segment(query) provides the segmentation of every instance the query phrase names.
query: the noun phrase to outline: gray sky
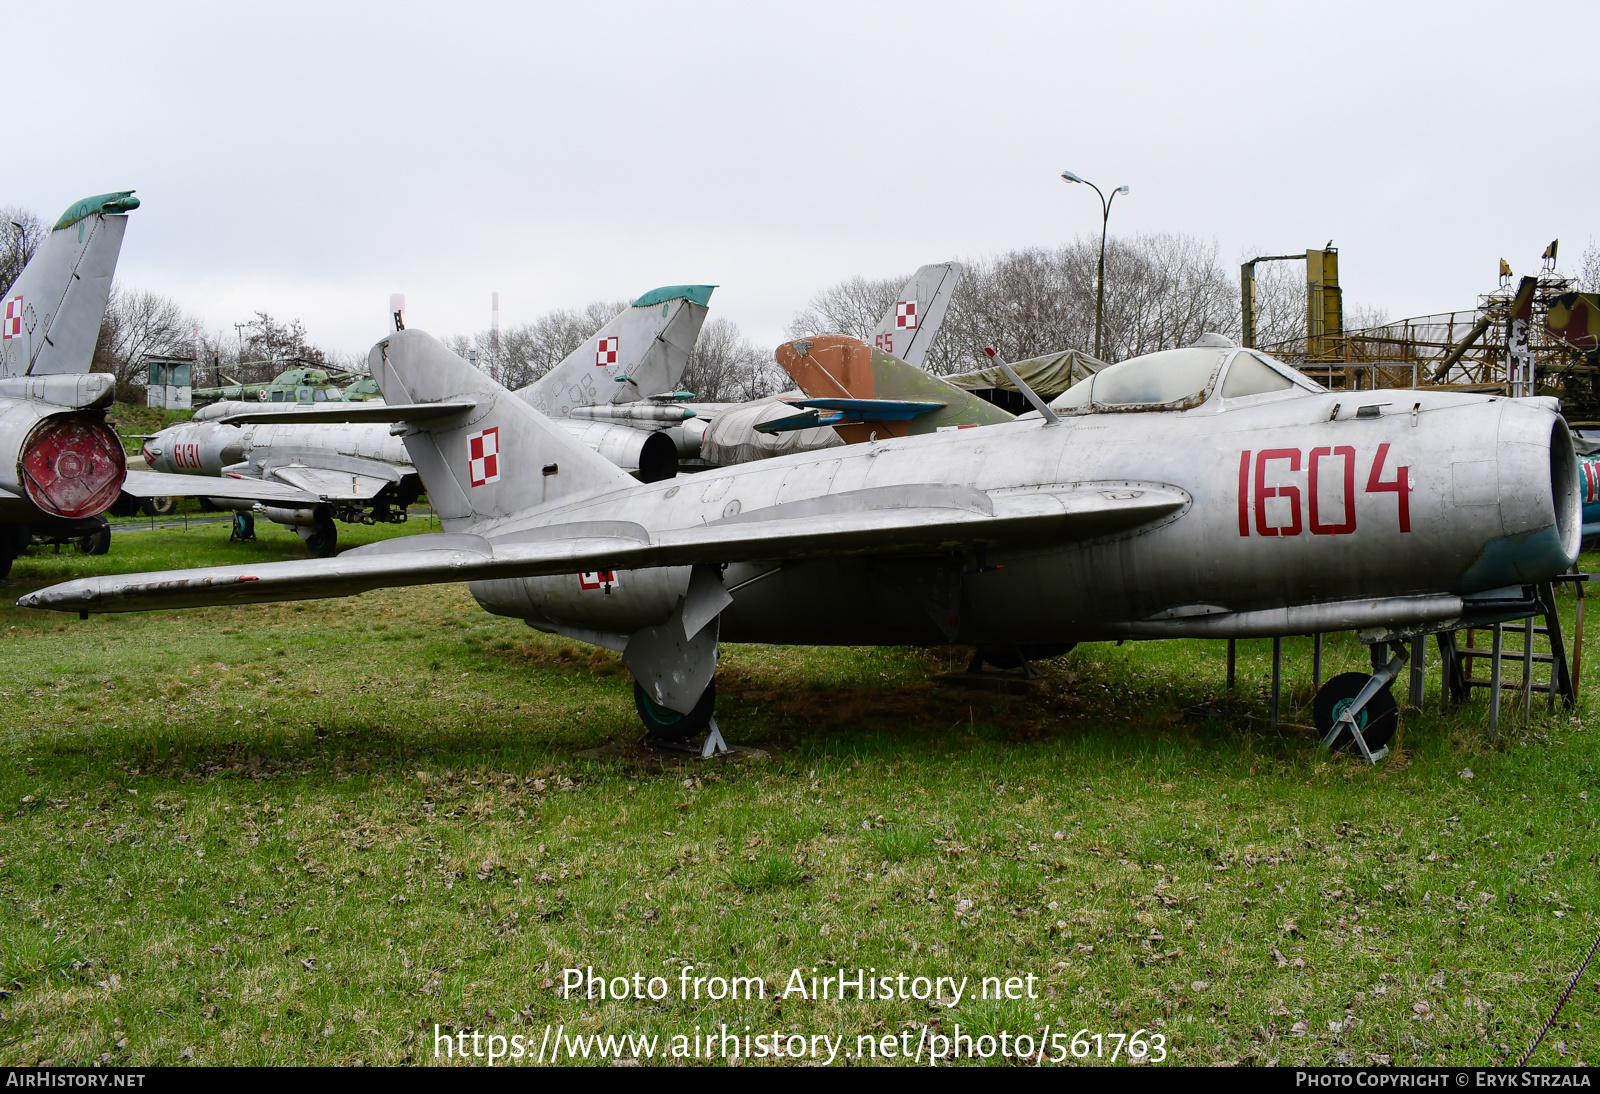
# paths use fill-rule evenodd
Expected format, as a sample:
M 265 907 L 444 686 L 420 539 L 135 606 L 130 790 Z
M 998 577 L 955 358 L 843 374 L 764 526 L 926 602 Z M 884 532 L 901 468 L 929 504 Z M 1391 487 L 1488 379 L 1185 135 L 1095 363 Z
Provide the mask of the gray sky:
M 1280 253 L 1336 241 L 1347 300 L 1384 307 L 1393 318 L 1469 306 L 1494 283 L 1498 257 L 1529 273 L 1549 239 L 1561 237 L 1563 268 L 1576 269 L 1600 212 L 1600 167 L 1593 111 L 1600 80 L 1580 44 L 1600 39 L 1600 7 L 1590 4 L 1100 4 L 913 3 L 432 5 L 379 4 L 172 5 L 0 3 L 8 139 L 0 198 L 51 217 L 85 194 L 135 187 L 145 205 L 133 215 L 118 273 L 124 283 L 171 294 L 216 329 L 262 310 L 303 321 L 321 345 L 362 352 L 385 331 L 389 293 L 406 293 L 408 325 L 444 335 L 487 327 L 490 291 L 499 290 L 505 326 L 597 298 L 628 298 L 663 283 L 719 283 L 712 309 L 769 344 L 815 290 L 852 274 L 887 276 L 927 262 L 1045 244 L 1100 229 L 1093 192 L 1058 180 L 1062 168 L 1133 192 L 1114 206 L 1112 232 L 1181 231 L 1217 241 L 1230 268 L 1248 246 Z

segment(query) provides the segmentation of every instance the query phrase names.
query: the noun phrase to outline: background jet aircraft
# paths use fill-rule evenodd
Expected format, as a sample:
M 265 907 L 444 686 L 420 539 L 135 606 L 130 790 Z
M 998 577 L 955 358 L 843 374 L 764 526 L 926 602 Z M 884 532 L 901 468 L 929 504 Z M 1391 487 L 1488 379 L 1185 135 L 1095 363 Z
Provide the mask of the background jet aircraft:
M 312 505 L 262 508 L 249 501 L 218 496 L 211 500 L 224 507 L 259 513 L 297 532 L 314 554 L 326 557 L 336 552 L 338 522 L 402 522 L 422 492 L 421 481 L 402 441 L 389 429 L 396 417 L 385 410 L 382 398 L 312 407 L 277 403 L 225 402 L 201 410 L 193 420 L 171 426 L 147 439 L 142 451 L 151 468 L 175 475 L 225 476 L 281 483 L 307 493 Z M 672 477 L 677 471 L 677 452 L 668 436 L 617 423 L 682 421 L 686 415 L 672 402 L 649 398 L 670 391 L 682 373 L 705 318 L 713 286 L 668 286 L 646 293 L 541 378 L 514 394 L 554 416 L 568 432 L 622 469 L 647 482 Z M 193 495 L 193 487 L 174 491 Z
M 0 578 L 8 574 L 16 556 L 35 540 L 77 543 L 85 552 L 101 554 L 110 548 L 110 525 L 102 514 L 117 499 L 128 473 L 121 440 L 104 419 L 114 397 L 114 377 L 88 373 L 129 213 L 140 204 L 130 190 L 99 195 L 74 203 L 59 219 L 5 295 L 3 325 L 0 329 Z M 137 482 L 145 486 L 158 486 L 158 476 Z
M 781 344 L 774 353 L 778 362 L 803 391 L 805 398 L 783 400 L 795 408 L 805 408 L 800 413 L 756 426 L 760 432 L 776 432 L 830 424 L 847 444 L 895 436 L 917 435 L 942 429 L 995 424 L 1013 420 L 1012 414 L 893 355 L 846 336 L 832 335 Z M 831 417 L 821 418 L 818 411 L 832 412 Z
M 334 559 L 78 579 L 21 598 L 22 606 L 107 612 L 346 595 L 375 588 L 466 580 L 482 607 L 564 636 L 617 649 L 634 677 L 637 708 L 650 734 L 680 740 L 711 723 L 718 641 L 824 644 L 973 644 L 1009 647 L 1129 638 L 1274 636 L 1357 628 L 1370 644 L 1526 615 L 1535 609 L 1517 587 L 1547 580 L 1570 566 L 1579 551 L 1581 491 L 1571 436 L 1551 401 L 1420 390 L 1399 413 L 1383 393 L 1332 392 L 1253 350 L 1203 345 L 1126 359 L 1068 390 L 1062 411 L 996 426 L 903 437 L 710 471 L 685 481 L 638 484 L 428 335 L 410 330 L 388 337 L 371 352 L 372 373 L 393 408 L 406 411 L 408 448 L 447 531 L 371 545 Z M 1330 744 L 1361 717 L 1385 676 L 1343 702 Z M 1394 723 L 1379 721 L 1361 748 L 1378 750 Z
M 696 417 L 671 431 L 682 456 L 700 458 L 713 465 L 724 466 L 803 451 L 815 451 L 840 445 L 845 440 L 827 424 L 796 422 L 782 430 L 764 431 L 759 428 L 767 422 L 795 416 L 788 403 L 803 396 L 840 397 L 839 385 L 815 376 L 823 384 L 815 390 L 807 385 L 810 379 L 792 375 L 801 389 L 746 403 L 730 404 L 688 403 Z M 873 350 L 898 357 L 920 376 L 920 366 L 939 330 L 964 268 L 956 262 L 920 266 L 879 320 L 872 336 Z
M 799 451 L 812 451 L 845 443 L 1011 421 L 1015 410 L 1025 409 L 1026 401 L 998 367 L 938 378 L 886 351 L 845 336 L 831 335 L 790 342 L 777 348 L 775 358 L 796 383 L 804 397 L 791 393 L 727 410 L 713 421 L 702 439 L 701 455 L 712 463 L 724 466 Z M 1077 351 L 1067 351 L 1015 363 L 1012 367 L 1031 388 L 1035 379 L 1044 382 L 1046 399 L 1061 394 L 1074 381 L 1093 374 L 1103 363 Z M 975 391 L 989 391 L 994 398 L 980 398 Z

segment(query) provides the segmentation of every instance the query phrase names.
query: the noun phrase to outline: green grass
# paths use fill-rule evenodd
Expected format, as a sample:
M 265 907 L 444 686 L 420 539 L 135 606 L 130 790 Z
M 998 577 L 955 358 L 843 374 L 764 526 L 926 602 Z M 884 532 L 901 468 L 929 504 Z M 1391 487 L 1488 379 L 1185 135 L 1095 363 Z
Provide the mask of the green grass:
M 194 410 L 171 410 L 126 403 L 115 403 L 107 414 L 107 420 L 123 439 L 125 448 L 129 455 L 139 454 L 142 448 L 143 440 L 134 437 L 153 434 L 175 423 L 190 420 L 194 414 Z
M 719 1024 L 855 1036 L 937 1021 L 942 1030 L 1160 1031 L 1172 1061 L 1479 1063 L 1519 1056 L 1596 932 L 1597 721 L 1592 703 L 1523 723 L 1508 704 L 1496 747 L 1484 741 L 1485 698 L 1442 716 L 1431 671 L 1425 713 L 1407 715 L 1393 757 L 1376 767 L 1321 753 L 1308 731 L 1264 724 L 1270 643 L 1241 642 L 1239 688 L 1226 696 L 1222 642 L 1089 645 L 1047 666 L 1038 696 L 1006 697 L 937 684 L 934 675 L 965 663 L 964 650 L 724 647 L 718 719 L 730 741 L 766 748 L 768 761 L 667 764 L 639 752 L 629 678 L 616 655 L 548 637 L 479 610 L 460 586 L 298 604 L 90 618 L 0 608 L 0 1063 L 431 1063 L 433 1026 L 538 1037 L 547 1021 L 578 1031 L 675 1033 Z M 760 975 L 779 994 L 791 970 L 875 968 L 884 974 L 1038 977 L 1038 1000 L 966 1000 L 952 1012 L 920 1002 L 679 1001 L 675 970 L 688 963 L 698 976 Z M 35 552 L 17 561 L 6 595 L 85 574 L 304 555 L 294 536 L 265 524 L 258 545 L 230 545 L 221 526 L 121 534 L 105 558 Z M 675 995 L 656 1004 L 559 998 L 562 969 L 586 964 L 607 975 L 670 976 Z M 1536 1060 L 1572 1062 L 1591 1053 L 1600 979 L 1585 980 Z M 1309 722 L 1309 641 L 1286 643 L 1291 723 Z M 1365 650 L 1346 634 L 1329 639 L 1326 674 L 1364 667 Z M 340 527 L 347 543 L 399 531 Z

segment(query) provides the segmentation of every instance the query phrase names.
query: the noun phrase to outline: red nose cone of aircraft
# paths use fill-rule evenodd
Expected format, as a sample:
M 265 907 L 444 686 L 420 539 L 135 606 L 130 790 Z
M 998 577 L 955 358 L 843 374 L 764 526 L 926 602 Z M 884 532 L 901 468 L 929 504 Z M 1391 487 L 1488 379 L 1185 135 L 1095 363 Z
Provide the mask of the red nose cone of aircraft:
M 126 459 L 118 435 L 104 423 L 84 416 L 72 415 L 45 420 L 32 434 L 20 462 L 23 481 L 30 500 L 45 512 L 65 518 L 80 518 L 99 514 L 108 508 L 119 492 L 126 475 Z

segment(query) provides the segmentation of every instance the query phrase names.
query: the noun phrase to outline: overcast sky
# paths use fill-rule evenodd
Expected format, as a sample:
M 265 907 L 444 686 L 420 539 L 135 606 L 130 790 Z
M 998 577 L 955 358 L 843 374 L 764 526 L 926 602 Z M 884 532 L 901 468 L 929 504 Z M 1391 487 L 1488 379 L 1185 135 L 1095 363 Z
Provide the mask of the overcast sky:
M 1497 258 L 1531 273 L 1546 242 L 1561 237 L 1563 266 L 1575 270 L 1600 213 L 1600 165 L 1593 114 L 1600 81 L 1585 45 L 1600 38 L 1600 5 L 1196 4 L 803 3 L 170 5 L 1 3 L 6 133 L 0 200 L 53 217 L 82 195 L 134 187 L 145 205 L 133 214 L 118 273 L 122 283 L 171 294 L 216 329 L 261 310 L 303 320 L 320 345 L 361 352 L 384 333 L 390 292 L 406 293 L 408 325 L 445 335 L 488 327 L 490 292 L 499 290 L 505 326 L 555 307 L 634 296 L 662 283 L 718 283 L 713 309 L 769 345 L 815 290 L 854 274 L 887 276 L 927 262 L 1058 242 L 1100 230 L 1094 193 L 1059 181 L 1062 168 L 1133 192 L 1113 207 L 1112 234 L 1177 230 L 1216 241 L 1230 268 L 1248 247 L 1280 253 L 1336 241 L 1347 300 L 1382 307 L 1393 317 L 1468 307 L 1495 283 Z

